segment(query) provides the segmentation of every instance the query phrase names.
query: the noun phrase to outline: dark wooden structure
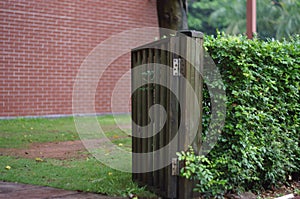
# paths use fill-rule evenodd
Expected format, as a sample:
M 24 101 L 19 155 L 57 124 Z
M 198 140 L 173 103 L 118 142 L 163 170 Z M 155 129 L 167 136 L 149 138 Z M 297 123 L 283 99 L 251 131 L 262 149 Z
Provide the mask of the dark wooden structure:
M 164 198 L 193 198 L 192 188 L 194 183 L 179 177 L 179 165 L 176 156 L 176 152 L 186 150 L 190 144 L 196 151 L 200 147 L 201 139 L 202 92 L 203 82 L 201 74 L 203 70 L 203 54 L 202 50 L 203 38 L 203 33 L 192 31 L 182 31 L 175 36 L 159 40 L 132 50 L 132 117 L 133 121 L 132 132 L 132 150 L 133 180 L 142 186 L 147 185 L 148 188 Z M 151 108 L 155 105 L 160 105 L 166 111 L 159 111 L 159 109 Z

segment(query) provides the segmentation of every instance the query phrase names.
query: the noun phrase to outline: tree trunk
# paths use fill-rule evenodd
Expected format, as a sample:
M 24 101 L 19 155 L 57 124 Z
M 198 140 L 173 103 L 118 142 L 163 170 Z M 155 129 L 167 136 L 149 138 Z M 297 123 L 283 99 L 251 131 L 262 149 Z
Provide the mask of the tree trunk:
M 157 8 L 159 27 L 161 28 L 165 28 L 160 30 L 160 35 L 161 37 L 166 36 L 168 36 L 178 30 L 186 30 L 188 29 L 187 16 L 187 1 L 185 0 L 157 0 Z

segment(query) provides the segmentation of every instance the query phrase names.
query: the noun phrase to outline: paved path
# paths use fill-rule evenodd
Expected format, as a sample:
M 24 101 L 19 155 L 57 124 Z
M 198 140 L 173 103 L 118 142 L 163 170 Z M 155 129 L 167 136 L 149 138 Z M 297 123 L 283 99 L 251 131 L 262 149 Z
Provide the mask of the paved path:
M 70 191 L 59 189 L 48 187 L 39 186 L 23 184 L 16 183 L 4 182 L 0 181 L 0 199 L 125 199 L 121 197 L 110 197 L 98 194 L 89 193 L 74 191 Z

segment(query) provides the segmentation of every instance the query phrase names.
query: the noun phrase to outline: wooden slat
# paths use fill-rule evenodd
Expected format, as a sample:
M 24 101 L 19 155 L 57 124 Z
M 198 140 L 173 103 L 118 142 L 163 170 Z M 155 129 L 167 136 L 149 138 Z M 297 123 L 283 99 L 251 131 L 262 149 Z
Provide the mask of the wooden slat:
M 183 72 L 180 76 L 180 87 L 178 93 L 179 91 L 180 100 L 181 104 L 180 105 L 181 111 L 180 115 L 182 119 L 183 123 L 182 126 L 184 127 L 180 133 L 179 131 L 178 150 L 180 151 L 184 151 L 187 149 L 186 145 L 187 139 L 187 135 L 189 131 L 189 127 L 186 122 L 189 122 L 188 113 L 189 113 L 187 108 L 190 104 L 191 103 L 187 103 L 186 96 L 187 98 L 186 88 L 186 84 L 190 79 L 190 63 L 183 60 L 186 56 L 190 54 L 190 50 L 186 48 L 186 41 L 185 37 L 181 37 L 183 38 L 180 38 L 180 54 L 184 56 L 180 59 L 182 59 L 181 70 Z
M 147 124 L 148 116 L 147 89 L 146 91 L 147 87 L 143 85 L 142 90 L 141 109 L 142 127 L 143 127 Z M 141 76 L 142 76 L 142 83 L 145 83 L 146 79 L 147 81 L 147 76 L 145 75 L 147 71 L 145 66 L 147 62 L 147 49 L 143 49 L 142 54 L 142 62 L 143 68 Z M 145 154 L 146 152 L 147 154 L 147 144 L 148 146 L 147 139 L 145 138 L 141 138 L 141 153 Z M 142 167 L 146 169 L 148 168 L 148 163 L 147 158 L 142 158 L 141 163 Z M 142 173 L 142 182 L 146 184 L 147 182 L 147 173 Z M 143 134 L 143 136 L 147 136 L 148 131 L 140 132 Z
M 185 75 L 186 80 L 182 79 L 180 90 L 180 94 L 182 109 L 181 117 L 183 117 L 183 121 L 185 128 L 183 128 L 181 134 L 179 142 L 180 151 L 187 151 L 190 144 L 191 144 L 193 137 L 191 137 L 191 132 L 194 119 L 193 114 L 194 110 L 193 101 L 193 91 L 187 89 L 188 84 L 194 88 L 195 87 L 194 76 L 194 71 L 193 62 L 190 62 L 190 60 L 193 60 L 194 55 L 194 51 L 191 47 L 193 44 L 192 40 L 185 37 L 181 38 L 181 53 L 188 59 L 184 61 Z M 189 180 L 180 177 L 178 181 L 180 188 L 178 194 L 178 199 L 192 198 L 193 193 L 192 191 L 193 187 L 193 183 Z
M 141 116 L 142 112 L 142 88 L 138 88 L 137 91 L 137 126 L 138 124 L 137 131 L 137 136 L 141 135 L 141 128 L 138 126 L 141 126 L 142 122 Z M 137 153 L 141 153 L 142 150 L 141 145 L 141 138 L 137 137 L 136 140 L 136 147 Z M 142 62 L 142 56 L 141 51 L 138 51 L 137 54 L 137 66 L 139 66 Z M 140 74 L 136 74 L 136 78 L 135 80 L 137 84 L 137 85 L 141 85 L 142 79 L 142 75 Z M 142 167 L 140 159 L 136 159 L 137 170 L 140 171 Z M 141 182 L 142 180 L 142 175 L 141 173 L 137 173 L 136 177 L 137 175 L 138 182 Z M 139 73 L 139 71 L 136 72 Z
M 156 84 L 154 86 L 154 102 L 155 104 L 159 104 L 160 103 L 159 99 L 160 93 L 160 85 L 158 84 L 160 80 L 160 69 L 157 64 L 157 63 L 160 63 L 160 54 L 161 50 L 157 49 L 155 49 L 154 52 L 154 61 L 156 64 L 154 64 L 154 76 Z M 154 151 L 158 151 L 159 149 L 159 141 L 160 131 L 159 133 L 160 127 L 160 122 L 159 124 L 160 118 L 160 114 L 158 110 L 154 115 L 155 124 L 154 131 L 157 134 L 154 136 L 153 143 L 153 149 Z M 160 187 L 159 173 L 159 170 L 155 170 L 153 176 L 153 183 L 156 189 Z M 153 157 L 154 168 L 158 168 L 160 159 L 160 154 L 158 154 Z
M 176 134 L 178 130 L 178 119 L 179 109 L 178 102 L 176 98 L 175 94 L 179 92 L 179 81 L 178 76 L 173 76 L 173 74 L 168 74 L 168 78 L 167 78 L 169 86 L 168 87 L 172 89 L 173 93 L 172 95 L 170 91 L 168 92 L 167 101 L 169 103 L 167 107 L 168 108 L 167 112 L 169 113 L 168 130 L 166 134 L 167 135 L 166 139 L 168 144 L 172 139 L 173 139 Z M 168 165 L 170 166 L 167 166 L 167 192 L 169 197 L 174 198 L 177 196 L 177 178 L 176 176 L 172 176 L 172 165 Z M 175 50 L 175 51 L 179 49 L 178 43 L 178 39 L 179 38 L 175 37 L 170 39 L 170 49 L 168 54 L 168 58 L 169 66 L 173 66 L 173 54 L 171 54 L 172 50 L 171 49 Z M 177 151 L 177 147 L 173 145 L 169 145 L 168 154 L 166 154 L 166 159 L 171 160 L 172 156 L 172 152 Z
M 182 124 L 181 122 L 182 127 L 180 132 L 179 133 L 178 147 L 178 151 L 186 151 L 186 147 L 187 137 L 189 130 L 188 121 L 189 123 L 188 112 L 189 110 L 186 108 L 190 105 L 189 104 L 187 104 L 186 96 L 187 98 L 186 88 L 187 82 L 185 82 L 190 80 L 190 63 L 183 60 L 181 66 L 181 70 L 183 73 L 180 78 L 180 90 L 179 88 L 181 114 L 181 116 L 180 114 Z M 186 178 L 178 177 L 178 184 L 180 185 L 178 189 L 178 198 L 181 199 L 187 198 L 186 195 L 187 186 L 187 182 Z M 190 53 L 189 49 L 186 48 L 186 41 L 185 37 L 181 37 L 183 38 L 180 38 L 180 54 L 184 56 L 180 59 L 182 59 L 189 55 Z
M 136 125 L 132 125 L 132 154 L 133 152 L 132 159 L 132 168 L 133 172 L 132 174 L 132 178 L 134 181 L 137 180 L 137 176 L 135 172 L 137 171 L 136 164 L 136 156 L 134 155 L 137 151 L 137 142 L 136 138 L 137 132 Z M 136 82 L 137 75 L 134 69 L 137 64 L 137 54 L 136 52 L 132 52 L 131 55 L 131 67 L 132 71 L 131 75 L 131 79 L 132 91 L 134 87 L 135 83 L 136 84 L 135 80 Z M 133 122 L 137 122 L 137 92 L 134 92 L 131 97 L 131 102 L 132 118 Z
M 189 66 L 190 73 L 189 80 L 191 86 L 193 90 L 192 89 L 192 93 L 186 93 L 188 99 L 189 99 L 192 101 L 188 104 L 187 109 L 190 113 L 188 116 L 187 121 L 189 121 L 189 123 L 187 124 L 190 128 L 188 129 L 193 130 L 191 129 L 195 124 L 196 113 L 195 110 L 195 103 L 197 100 L 198 99 L 194 99 L 195 95 L 195 66 L 196 64 L 194 60 L 196 55 L 195 52 L 195 47 L 196 47 L 194 39 L 189 38 L 187 41 L 188 57 L 190 61 L 191 59 L 191 63 Z M 197 132 L 193 132 L 189 134 L 191 135 L 187 135 L 187 142 L 191 144 L 189 145 L 192 145 L 195 151 L 195 148 L 192 143 L 195 139 L 195 133 Z M 187 146 L 185 146 L 186 148 L 187 151 Z
M 196 38 L 197 47 L 196 45 L 195 48 L 195 67 L 197 67 L 197 69 L 195 72 L 195 92 L 198 98 L 198 102 L 200 110 L 200 119 L 198 127 L 196 139 L 193 147 L 196 153 L 198 154 L 201 146 L 202 138 L 202 108 L 202 103 L 203 95 L 202 97 L 203 81 L 203 52 L 202 45 L 203 39 L 199 38 Z
M 160 121 L 160 126 L 163 126 L 159 136 L 159 148 L 163 148 L 165 144 L 166 140 L 167 124 L 163 123 L 163 118 L 160 118 L 159 123 Z M 166 168 L 163 168 L 159 170 L 159 174 L 160 188 L 162 192 L 165 192 L 166 190 L 166 183 L 167 185 L 166 176 Z M 160 103 L 165 109 L 168 115 L 167 102 L 167 88 L 163 86 L 161 86 L 160 89 Z M 167 81 L 167 74 L 166 69 L 164 66 L 160 74 L 160 79 L 161 85 L 166 85 Z M 162 52 L 161 50 L 161 64 L 164 65 L 168 64 L 167 59 L 167 52 L 163 50 Z M 161 151 L 159 155 L 159 161 L 165 161 L 166 154 L 162 151 Z
M 153 124 L 150 120 L 150 117 L 148 117 L 147 124 L 149 124 L 149 128 L 147 129 L 148 133 L 147 133 L 149 137 L 147 139 L 147 152 L 149 153 L 153 151 L 153 128 L 152 124 Z M 153 156 L 147 155 L 147 163 L 148 161 L 147 167 L 148 165 L 149 172 L 147 172 L 147 183 L 149 186 L 153 186 Z M 153 76 L 151 73 L 153 70 L 153 49 L 149 48 L 151 49 L 148 49 L 148 58 L 147 62 L 148 82 L 151 82 L 151 78 L 153 78 Z M 148 108 L 147 117 L 150 113 L 150 109 L 153 104 L 153 84 L 148 83 L 147 88 L 147 110 Z M 151 126 L 150 123 L 150 121 L 151 122 Z

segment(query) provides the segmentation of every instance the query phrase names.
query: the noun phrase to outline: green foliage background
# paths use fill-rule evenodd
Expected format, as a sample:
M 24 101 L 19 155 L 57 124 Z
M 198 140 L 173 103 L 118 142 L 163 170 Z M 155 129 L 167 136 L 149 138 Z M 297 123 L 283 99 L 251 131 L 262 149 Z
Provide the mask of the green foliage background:
M 300 174 L 300 102 L 300 36 L 295 37 L 289 42 L 250 40 L 243 36 L 230 36 L 220 33 L 217 37 L 211 36 L 205 37 L 205 48 L 213 59 L 220 71 L 226 88 L 227 102 L 226 119 L 224 128 L 217 144 L 206 157 L 214 167 L 207 165 L 205 169 L 210 168 L 211 174 L 217 173 L 218 175 L 210 175 L 208 179 L 214 179 L 217 183 L 224 179 L 227 184 L 216 183 L 217 188 L 222 190 L 217 190 L 213 183 L 210 188 L 217 193 L 221 193 L 227 190 L 239 191 L 254 190 L 259 190 L 286 182 L 289 176 L 295 178 Z M 208 93 L 205 93 L 204 104 L 205 108 L 203 121 L 205 121 L 204 128 L 206 130 L 210 118 Z M 188 172 L 192 172 L 200 168 L 193 168 L 189 164 Z M 202 176 L 196 173 L 194 175 Z
M 217 30 L 225 32 L 229 34 L 244 34 L 246 31 L 246 0 L 189 0 L 189 7 L 188 20 L 189 28 L 201 31 L 209 35 L 216 35 Z M 272 38 L 278 39 L 287 38 L 292 35 L 300 33 L 300 0 L 257 0 L 257 32 L 259 37 L 263 39 Z

